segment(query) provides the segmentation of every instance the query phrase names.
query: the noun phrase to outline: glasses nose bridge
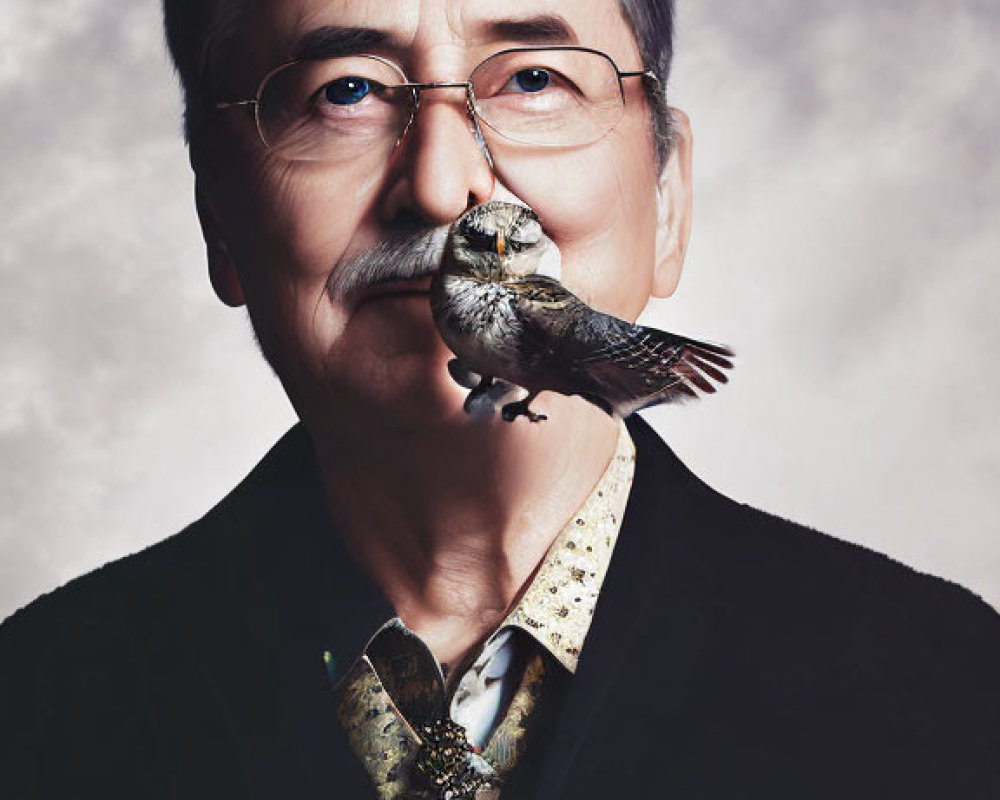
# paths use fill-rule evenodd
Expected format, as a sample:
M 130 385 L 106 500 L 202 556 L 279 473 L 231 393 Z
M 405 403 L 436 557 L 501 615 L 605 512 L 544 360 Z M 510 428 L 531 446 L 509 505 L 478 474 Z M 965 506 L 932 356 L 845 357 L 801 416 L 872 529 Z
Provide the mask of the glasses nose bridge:
M 416 115 L 416 110 L 420 107 L 423 91 L 429 91 L 447 89 L 463 89 L 467 112 L 474 120 L 475 116 L 474 89 L 471 81 L 465 81 L 406 82 L 402 87 L 410 90 L 414 109 L 411 119 L 411 125 Z
M 436 89 L 459 88 L 471 90 L 472 85 L 471 81 L 445 81 L 423 82 L 408 82 L 402 85 L 418 92 L 423 90 Z
M 407 89 L 412 93 L 413 108 L 405 127 L 396 142 L 397 147 L 415 122 L 420 106 L 422 92 L 429 90 L 452 89 L 464 89 L 466 112 L 472 124 L 474 137 L 484 156 L 491 170 L 494 170 L 494 160 L 484 138 L 476 109 L 474 90 L 472 80 L 460 81 L 408 82 L 399 87 Z

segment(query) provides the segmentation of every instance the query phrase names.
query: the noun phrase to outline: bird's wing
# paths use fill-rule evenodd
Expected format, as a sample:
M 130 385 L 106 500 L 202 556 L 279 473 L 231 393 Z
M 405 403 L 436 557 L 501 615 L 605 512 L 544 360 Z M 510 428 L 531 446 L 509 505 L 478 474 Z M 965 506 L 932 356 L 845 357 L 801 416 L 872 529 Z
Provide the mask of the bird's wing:
M 577 307 L 586 307 L 582 300 L 570 291 L 557 280 L 548 276 L 536 274 L 529 274 L 515 279 L 502 282 L 502 285 L 513 288 L 521 301 L 532 305 L 537 309 L 549 312 L 558 312 L 571 310 Z
M 728 379 L 724 371 L 732 367 L 732 351 L 725 347 L 695 340 L 646 326 L 632 324 L 609 315 L 593 312 L 577 323 L 574 335 L 567 337 L 562 358 L 564 365 L 575 372 L 580 383 L 590 386 L 583 396 L 594 395 L 591 399 L 601 398 L 623 417 L 649 405 L 699 396 L 699 392 L 715 393 L 715 383 L 726 383 Z
M 517 303 L 521 325 L 520 330 L 522 357 L 527 364 L 551 366 L 552 360 L 557 357 L 561 340 L 572 331 L 576 320 L 593 313 L 587 305 L 556 279 L 544 275 L 530 274 L 503 283 L 518 297 Z

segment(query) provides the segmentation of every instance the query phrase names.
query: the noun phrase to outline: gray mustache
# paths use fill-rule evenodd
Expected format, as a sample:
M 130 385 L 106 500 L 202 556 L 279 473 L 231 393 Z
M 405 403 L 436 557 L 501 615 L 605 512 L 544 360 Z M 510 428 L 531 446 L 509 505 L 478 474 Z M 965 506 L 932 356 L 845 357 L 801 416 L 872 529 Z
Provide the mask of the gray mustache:
M 328 294 L 335 300 L 346 300 L 364 289 L 388 282 L 418 278 L 431 274 L 439 269 L 448 233 L 448 227 L 430 229 L 410 230 L 389 235 L 364 252 L 337 266 L 328 279 Z

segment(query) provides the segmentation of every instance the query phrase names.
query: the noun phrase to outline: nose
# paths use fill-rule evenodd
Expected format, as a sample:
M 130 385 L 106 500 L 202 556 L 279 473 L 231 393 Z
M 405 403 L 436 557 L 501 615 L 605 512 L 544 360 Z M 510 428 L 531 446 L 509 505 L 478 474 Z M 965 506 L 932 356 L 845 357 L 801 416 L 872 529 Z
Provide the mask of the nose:
M 450 224 L 469 208 L 487 201 L 493 193 L 495 177 L 483 145 L 477 135 L 477 127 L 467 108 L 464 88 L 448 87 L 422 92 L 418 113 L 393 155 L 394 166 L 383 205 L 384 217 L 390 222 L 399 218 L 416 216 L 425 224 L 436 226 Z

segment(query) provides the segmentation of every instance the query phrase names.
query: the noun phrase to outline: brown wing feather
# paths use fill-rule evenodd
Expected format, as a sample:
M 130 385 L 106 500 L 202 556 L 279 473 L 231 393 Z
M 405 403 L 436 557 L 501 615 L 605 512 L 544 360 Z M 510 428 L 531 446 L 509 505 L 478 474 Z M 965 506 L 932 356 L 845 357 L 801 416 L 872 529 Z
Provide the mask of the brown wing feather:
M 646 406 L 715 392 L 715 383 L 727 383 L 724 371 L 732 368 L 732 351 L 724 346 L 698 341 L 646 326 L 636 325 L 592 309 L 559 282 L 547 276 L 529 275 L 504 283 L 516 287 L 522 313 L 521 347 L 524 360 L 538 380 L 532 389 L 552 389 L 568 394 L 580 394 L 606 410 L 624 416 Z
M 599 396 L 622 417 L 650 405 L 698 396 L 699 392 L 715 393 L 717 383 L 724 384 L 729 380 L 723 370 L 732 368 L 732 351 L 726 347 L 699 341 L 646 326 L 634 325 L 614 317 L 594 312 L 591 318 L 577 327 L 569 366 L 588 387 L 584 393 Z

